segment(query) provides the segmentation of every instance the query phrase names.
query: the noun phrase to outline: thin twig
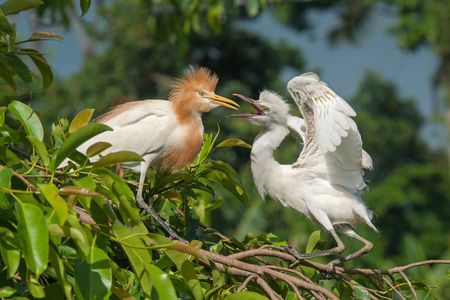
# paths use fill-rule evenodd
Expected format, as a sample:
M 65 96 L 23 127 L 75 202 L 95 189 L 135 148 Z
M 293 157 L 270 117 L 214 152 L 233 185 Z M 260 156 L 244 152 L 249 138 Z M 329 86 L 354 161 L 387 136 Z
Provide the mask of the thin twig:
M 33 184 L 28 181 L 22 174 L 18 173 L 14 170 L 11 168 L 10 168 L 12 171 L 14 176 L 21 180 L 27 187 L 27 188 L 31 190 L 35 190 L 36 188 Z M 0 167 L 5 167 L 2 165 L 0 165 Z
M 406 276 L 406 274 L 402 271 L 400 271 L 399 274 L 404 278 L 411 290 L 414 295 L 416 300 L 418 300 L 418 297 L 416 292 L 412 285 L 410 280 L 408 276 Z
M 240 292 L 244 290 L 244 289 L 250 281 L 256 279 L 258 276 L 254 274 L 250 274 L 252 275 L 248 276 L 236 292 Z
M 397 294 L 401 299 L 406 300 L 406 299 L 392 284 L 384 277 L 381 278 L 386 282 L 387 286 L 388 284 L 390 288 L 391 286 L 392 291 L 396 293 L 397 293 Z

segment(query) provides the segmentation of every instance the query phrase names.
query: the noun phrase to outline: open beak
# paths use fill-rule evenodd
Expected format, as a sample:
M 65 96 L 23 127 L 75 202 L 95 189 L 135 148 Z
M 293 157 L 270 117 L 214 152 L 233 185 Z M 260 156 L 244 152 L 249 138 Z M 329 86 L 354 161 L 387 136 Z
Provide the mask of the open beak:
M 227 98 L 215 94 L 211 94 L 213 95 L 204 96 L 205 98 L 207 97 L 210 101 L 219 105 L 223 106 L 236 110 L 238 109 L 239 105 L 235 102 Z M 237 106 L 236 107 L 232 106 L 233 105 Z M 232 105 L 230 105 L 231 103 Z
M 248 119 L 256 115 L 263 115 L 264 113 L 259 104 L 258 101 L 255 100 L 245 96 L 238 94 L 234 94 L 232 95 L 236 96 L 249 103 L 255 108 L 256 112 L 257 113 L 247 113 L 237 114 L 226 116 L 229 117 L 233 117 L 244 118 Z

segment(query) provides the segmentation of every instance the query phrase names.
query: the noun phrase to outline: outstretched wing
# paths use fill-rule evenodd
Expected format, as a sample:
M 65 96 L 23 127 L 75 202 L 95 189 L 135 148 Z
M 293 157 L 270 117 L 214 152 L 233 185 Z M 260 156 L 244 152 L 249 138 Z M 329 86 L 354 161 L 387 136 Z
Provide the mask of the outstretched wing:
M 323 156 L 326 167 L 323 171 L 329 178 L 331 182 L 343 185 L 350 188 L 355 188 L 364 187 L 361 168 L 371 166 L 371 161 L 370 157 L 366 152 L 362 150 L 362 144 L 361 137 L 356 124 L 352 118 L 357 115 L 347 102 L 340 97 L 333 91 L 313 73 L 306 73 L 291 80 L 288 84 L 288 89 L 291 95 L 294 99 L 306 121 L 307 131 L 307 139 L 305 143 L 311 145 L 304 151 L 317 151 L 314 157 Z M 302 155 L 300 159 L 306 156 Z M 318 145 L 313 148 L 314 144 Z
M 299 152 L 302 150 L 304 143 L 306 139 L 306 125 L 304 119 L 294 116 L 290 115 L 288 118 L 287 125 L 289 129 L 291 134 L 294 138 L 296 141 L 297 147 Z

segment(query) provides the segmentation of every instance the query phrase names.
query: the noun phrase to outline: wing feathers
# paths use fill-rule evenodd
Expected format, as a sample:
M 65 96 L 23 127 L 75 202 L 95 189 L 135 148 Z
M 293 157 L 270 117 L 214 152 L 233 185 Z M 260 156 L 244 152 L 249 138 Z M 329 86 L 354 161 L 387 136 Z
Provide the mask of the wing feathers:
M 356 124 L 352 118 L 357 114 L 350 105 L 333 91 L 313 73 L 306 73 L 291 80 L 288 84 L 288 89 L 292 97 L 293 97 L 308 125 L 307 131 L 314 132 L 309 141 L 305 141 L 305 144 L 316 143 L 320 154 L 314 158 L 319 159 L 320 155 L 325 161 L 326 168 L 316 170 L 332 182 L 353 189 L 360 189 L 365 187 L 362 168 L 372 169 L 372 161 L 370 157 L 362 148 L 362 144 L 361 137 Z M 310 147 L 305 151 L 313 151 L 310 153 L 302 153 L 297 163 L 300 163 L 300 159 L 303 159 L 303 163 L 308 164 L 313 154 L 314 148 Z M 314 120 L 308 123 L 308 119 Z M 308 133 L 304 136 L 309 137 Z

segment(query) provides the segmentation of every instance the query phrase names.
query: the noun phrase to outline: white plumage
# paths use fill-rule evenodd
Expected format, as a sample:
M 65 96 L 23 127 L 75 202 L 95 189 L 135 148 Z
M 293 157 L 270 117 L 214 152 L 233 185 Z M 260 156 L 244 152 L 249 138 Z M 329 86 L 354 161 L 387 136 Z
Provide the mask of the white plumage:
M 223 106 L 234 109 L 238 106 L 235 102 L 214 93 L 219 78 L 206 68 L 196 68 L 192 67 L 184 72 L 184 77 L 176 80 L 172 86 L 168 101 L 164 100 L 148 100 L 128 102 L 115 107 L 107 113 L 98 118 L 97 122 L 110 126 L 114 130 L 100 133 L 77 148 L 80 152 L 85 153 L 89 147 L 99 142 L 106 142 L 112 145 L 100 154 L 104 155 L 120 151 L 131 151 L 140 155 L 144 161 L 122 163 L 122 166 L 140 173 L 140 179 L 136 199 L 139 205 L 152 215 L 172 236 L 181 239 L 170 227 L 166 225 L 152 209 L 143 200 L 143 190 L 146 173 L 149 167 L 154 166 L 164 170 L 180 169 L 190 164 L 199 153 L 203 144 L 203 131 L 202 114 L 210 111 L 219 106 Z M 99 157 L 90 157 L 90 161 L 96 161 Z M 59 167 L 67 165 L 66 159 Z
M 342 253 L 345 247 L 336 232 L 343 233 L 359 240 L 365 244 L 363 248 L 351 254 L 331 262 L 334 265 L 369 252 L 373 244 L 358 235 L 347 225 L 364 224 L 377 231 L 371 221 L 373 213 L 367 207 L 361 198 L 362 192 L 366 185 L 363 179 L 363 168 L 372 169 L 372 159 L 362 148 L 362 141 L 356 124 L 351 117 L 356 115 L 355 111 L 313 73 L 306 73 L 291 80 L 288 84 L 288 89 L 305 119 L 295 117 L 289 114 L 289 107 L 279 95 L 269 91 L 262 91 L 259 101 L 235 94 L 256 108 L 257 113 L 238 114 L 231 116 L 244 118 L 252 123 L 264 127 L 255 139 L 251 155 L 251 166 L 255 184 L 261 196 L 265 194 L 284 205 L 294 208 L 313 221 L 321 225 L 332 234 L 337 243 L 335 248 L 309 254 L 300 254 L 296 248 L 288 250 L 299 259 Z M 303 147 L 298 159 L 293 165 L 280 165 L 273 157 L 273 153 L 290 131 L 298 141 L 303 141 Z

